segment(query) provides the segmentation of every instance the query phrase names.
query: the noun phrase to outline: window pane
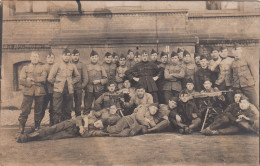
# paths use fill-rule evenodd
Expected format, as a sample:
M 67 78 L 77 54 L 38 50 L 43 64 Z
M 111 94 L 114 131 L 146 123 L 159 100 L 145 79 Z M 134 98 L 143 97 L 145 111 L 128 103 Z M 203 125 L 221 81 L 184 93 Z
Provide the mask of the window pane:
M 33 4 L 33 12 L 47 12 L 47 1 L 34 1 Z
M 31 12 L 31 2 L 29 1 L 30 2 L 26 1 L 16 1 L 15 5 L 16 9 L 17 14 L 18 13 L 22 13 Z

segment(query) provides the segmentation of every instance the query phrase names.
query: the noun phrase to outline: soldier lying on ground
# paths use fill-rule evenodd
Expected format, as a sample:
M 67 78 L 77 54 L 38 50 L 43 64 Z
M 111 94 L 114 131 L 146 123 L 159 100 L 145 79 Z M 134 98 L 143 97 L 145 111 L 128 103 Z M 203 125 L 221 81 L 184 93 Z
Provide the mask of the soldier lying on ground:
M 235 102 L 229 105 L 223 114 L 215 118 L 214 122 L 207 128 L 201 132 L 203 133 L 201 134 L 210 135 L 230 134 L 234 134 L 237 133 L 242 130 L 252 132 L 259 134 L 259 112 L 255 106 L 253 104 L 249 103 L 247 98 L 243 96 L 239 93 L 236 93 L 234 97 L 235 101 Z
M 57 139 L 70 138 L 79 136 L 83 137 L 100 136 L 105 136 L 109 135 L 105 132 L 104 126 L 108 125 L 112 125 L 116 123 L 121 117 L 117 114 L 117 110 L 115 106 L 115 104 L 108 109 L 104 109 L 100 111 L 96 112 L 92 111 L 89 115 L 79 116 L 75 119 L 66 120 L 51 127 L 46 127 L 32 133 L 26 134 L 21 134 L 18 139 L 17 142 L 21 143 L 30 141 L 39 140 Z

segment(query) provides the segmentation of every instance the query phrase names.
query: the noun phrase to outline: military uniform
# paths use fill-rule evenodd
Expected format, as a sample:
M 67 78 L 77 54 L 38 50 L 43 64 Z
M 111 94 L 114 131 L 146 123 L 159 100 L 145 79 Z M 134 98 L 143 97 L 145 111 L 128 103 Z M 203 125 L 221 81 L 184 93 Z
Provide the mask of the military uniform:
M 82 92 L 83 88 L 85 88 L 88 82 L 88 76 L 87 69 L 85 64 L 79 61 L 78 62 L 74 62 L 74 64 L 75 64 L 80 75 L 80 81 L 74 84 L 74 96 L 75 110 L 75 114 L 76 116 L 80 116 L 81 114 L 82 96 Z
M 214 81 L 212 77 L 212 73 L 208 68 L 208 67 L 204 69 L 203 68 L 199 68 L 197 72 L 195 72 L 195 77 L 194 75 L 195 83 L 195 89 L 199 92 L 203 89 L 203 85 L 205 81 L 206 80 L 210 80 L 214 86 L 214 82 L 212 81 Z
M 85 115 L 89 113 L 90 112 L 93 100 L 96 99 L 104 93 L 104 89 L 105 89 L 104 85 L 106 84 L 108 80 L 107 78 L 107 74 L 104 68 L 98 64 L 94 64 L 90 63 L 92 64 L 87 65 L 88 79 L 88 83 L 86 87 L 85 88 L 84 108 L 84 112 L 83 112 Z M 101 82 L 95 85 L 93 83 L 94 80 L 101 80 Z
M 28 65 L 23 67 L 21 73 L 19 80 L 21 86 L 22 84 L 23 88 L 23 100 L 21 108 L 22 111 L 18 119 L 23 130 L 29 114 L 30 114 L 33 101 L 34 100 L 35 101 L 34 112 L 35 127 L 39 127 L 42 115 L 42 110 L 44 95 L 46 95 L 44 84 L 46 81 L 47 73 L 45 69 L 41 64 L 37 63 L 38 64 L 32 64 L 32 63 Z M 20 132 L 23 133 L 23 131 Z
M 152 93 L 154 102 L 158 103 L 158 95 L 157 93 L 158 89 L 156 83 L 153 78 L 153 77 L 158 76 L 159 78 L 160 74 L 159 72 L 160 70 L 154 63 L 150 62 L 141 62 L 137 64 L 136 64 L 134 68 L 130 68 L 130 69 L 126 71 L 126 75 L 130 78 L 128 79 L 132 80 L 134 76 L 135 77 L 139 78 L 138 84 L 143 85 L 144 89 L 145 87 L 146 92 Z M 136 73 L 136 76 L 133 74 Z
M 53 113 L 54 115 L 53 106 L 53 86 L 55 86 L 51 83 L 47 81 L 46 82 L 45 86 L 46 94 L 44 97 L 43 105 L 42 107 L 42 111 L 41 120 L 43 119 L 45 114 L 45 110 L 46 110 L 49 103 L 50 103 L 49 108 L 49 112 L 50 126 L 54 125 L 53 124 Z M 47 78 L 53 65 L 46 64 L 45 66 L 44 64 L 44 67 L 47 73 Z
M 182 90 L 181 79 L 184 78 L 185 75 L 184 70 L 181 66 L 182 65 L 176 64 L 170 64 L 168 65 L 167 65 L 164 72 L 165 82 L 163 87 L 165 103 L 168 103 L 169 99 L 173 97 L 173 96 L 177 97 L 178 96 L 180 91 Z
M 55 64 L 52 68 L 48 77 L 49 82 L 54 84 L 53 104 L 54 106 L 54 124 L 56 124 L 62 121 L 69 119 L 71 119 L 71 115 L 73 103 L 73 97 L 74 87 L 73 89 L 74 84 L 80 81 L 80 75 L 75 65 L 71 63 L 70 62 L 66 63 L 62 61 L 61 63 Z
M 130 107 L 134 106 L 135 104 L 135 108 L 136 107 L 140 105 L 144 105 L 151 104 L 155 103 L 153 101 L 153 96 L 151 94 L 147 93 L 145 93 L 143 98 L 138 98 L 138 96 L 136 95 L 132 97 L 131 97 L 130 101 L 125 103 L 125 106 L 129 108 Z
M 102 67 L 104 67 L 105 71 L 106 71 L 108 80 L 112 80 L 115 81 L 116 71 L 116 64 L 112 63 L 113 62 L 109 63 L 104 62 Z
M 116 74 L 115 78 L 117 79 L 115 79 L 118 86 L 118 89 L 122 89 L 123 87 L 123 78 L 125 77 L 125 73 L 127 70 L 128 69 L 126 65 L 124 66 L 119 66 L 116 70 Z
M 242 92 L 248 97 L 250 102 L 256 106 L 258 108 L 259 108 L 259 104 L 257 99 L 257 95 L 254 87 L 255 85 L 256 73 L 255 73 L 252 65 L 248 63 L 246 59 L 244 58 L 240 58 L 242 59 L 235 59 L 232 64 L 232 68 L 233 78 L 232 83 L 233 81 L 233 88 L 237 89 L 241 89 Z
M 116 105 L 117 108 L 121 108 L 121 106 L 119 100 L 120 100 L 118 96 L 117 98 L 115 95 L 119 95 L 119 93 L 117 92 L 106 92 L 103 94 L 95 101 L 94 106 L 95 110 L 97 111 L 102 109 L 103 108 L 108 108 L 113 105 Z
M 160 63 L 158 67 L 160 70 L 160 75 L 158 81 L 157 79 L 158 94 L 158 99 L 160 104 L 165 104 L 164 94 L 163 91 L 163 87 L 165 83 L 164 71 L 167 65 L 167 63 Z
M 127 59 L 126 64 L 127 68 L 129 69 L 133 67 L 136 63 L 135 63 L 134 59 Z

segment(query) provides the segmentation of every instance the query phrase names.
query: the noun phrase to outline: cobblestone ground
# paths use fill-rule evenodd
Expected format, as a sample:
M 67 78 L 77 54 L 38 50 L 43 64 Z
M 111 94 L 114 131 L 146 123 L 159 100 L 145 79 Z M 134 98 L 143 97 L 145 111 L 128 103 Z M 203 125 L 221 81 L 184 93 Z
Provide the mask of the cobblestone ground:
M 222 165 L 245 165 L 256 166 L 259 162 L 259 137 L 254 135 L 213 136 L 209 137 L 196 133 L 192 135 L 182 135 L 175 133 L 167 133 L 149 134 L 125 138 L 111 137 L 74 138 L 69 139 L 28 142 L 23 144 L 16 143 L 14 138 L 17 131 L 16 127 L 0 127 L 0 166 L 16 166 L 23 165 L 27 166 L 34 165 L 60 165 L 64 166 L 71 165 L 153 165 L 197 165 L 201 166 Z

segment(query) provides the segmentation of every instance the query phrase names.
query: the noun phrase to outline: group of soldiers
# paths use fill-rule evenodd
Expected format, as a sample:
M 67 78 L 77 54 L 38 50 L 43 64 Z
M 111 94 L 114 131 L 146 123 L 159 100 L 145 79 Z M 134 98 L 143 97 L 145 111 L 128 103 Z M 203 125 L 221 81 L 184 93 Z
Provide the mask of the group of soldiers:
M 39 61 L 39 55 L 36 51 L 31 53 L 31 63 L 23 68 L 19 80 L 20 84 L 24 86 L 23 92 L 24 96 L 21 108 L 22 112 L 18 119 L 20 124 L 18 142 L 25 142 L 33 140 L 65 138 L 79 136 L 85 137 L 94 136 L 131 136 L 144 133 L 175 130 L 183 134 L 188 134 L 198 130 L 204 135 L 233 134 L 243 130 L 259 134 L 259 108 L 255 86 L 257 79 L 253 66 L 247 60 L 243 53 L 241 45 L 235 44 L 232 50 L 232 55 L 228 55 L 228 49 L 224 46 L 219 48 L 213 47 L 210 54 L 200 55 L 196 53 L 192 56 L 187 50 L 179 48 L 170 54 L 163 51 L 159 54 L 153 48 L 150 54 L 145 49 L 141 53 L 128 50 L 127 55 L 107 52 L 104 57 L 104 62 L 100 63 L 100 55 L 93 49 L 90 55 L 90 61 L 87 65 L 80 60 L 80 53 L 76 48 L 72 52 L 65 48 L 59 62 L 54 63 L 55 55 L 50 52 L 47 56 L 47 63 L 43 66 Z M 25 125 L 32 106 L 34 100 L 34 112 L 35 128 L 29 133 L 25 133 Z M 41 122 L 49 104 L 50 126 L 40 128 Z M 81 109 L 83 95 L 85 91 L 84 100 L 84 110 Z M 76 119 L 70 116 L 74 109 Z

